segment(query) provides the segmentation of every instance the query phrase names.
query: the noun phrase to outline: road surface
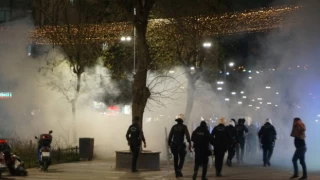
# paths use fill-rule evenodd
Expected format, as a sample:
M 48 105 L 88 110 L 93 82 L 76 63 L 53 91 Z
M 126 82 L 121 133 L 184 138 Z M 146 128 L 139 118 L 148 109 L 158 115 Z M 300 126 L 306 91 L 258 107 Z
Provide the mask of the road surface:
M 6 174 L 3 174 L 3 179 L 30 180 L 108 180 L 116 179 L 127 180 L 171 180 L 176 179 L 172 170 L 172 164 L 169 171 L 165 163 L 162 167 L 160 171 L 141 171 L 138 173 L 132 173 L 127 170 L 114 170 L 115 163 L 111 161 L 94 160 L 96 161 L 70 163 L 50 166 L 48 173 L 41 172 L 37 169 L 28 169 L 29 173 L 29 177 L 11 177 Z M 248 180 L 252 179 L 267 180 L 287 180 L 292 175 L 290 171 L 291 170 L 272 167 L 263 167 L 260 165 L 238 165 L 231 168 L 224 166 L 222 175 L 224 176 L 220 178 L 215 178 L 215 169 L 211 166 L 208 171 L 208 176 L 209 180 L 219 179 L 236 180 Z M 179 179 L 191 179 L 193 170 L 193 162 L 187 162 L 183 170 L 184 178 Z M 315 179 L 320 179 L 320 173 L 310 173 L 309 180 Z M 200 168 L 199 174 L 201 174 L 201 170 Z M 199 179 L 201 179 L 199 175 Z

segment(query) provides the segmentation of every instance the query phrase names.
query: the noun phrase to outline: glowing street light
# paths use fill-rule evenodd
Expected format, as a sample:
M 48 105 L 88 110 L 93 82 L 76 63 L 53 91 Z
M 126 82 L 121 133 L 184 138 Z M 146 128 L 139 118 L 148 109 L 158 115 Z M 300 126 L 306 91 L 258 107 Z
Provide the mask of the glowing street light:
M 170 70 L 169 73 L 172 74 L 176 71 Z
M 230 62 L 229 65 L 229 67 L 232 67 L 236 64 L 234 62 Z
M 225 83 L 222 81 L 218 81 L 217 84 L 222 85 Z
M 225 98 L 225 101 L 230 101 L 230 99 L 229 98 Z
M 229 76 L 231 74 L 228 72 L 226 72 L 226 75 Z
M 240 102 L 239 100 L 238 104 L 242 104 L 241 100 Z
M 205 42 L 204 44 L 203 42 L 203 47 L 206 48 L 210 48 L 212 45 L 212 43 L 210 42 Z
M 277 95 L 280 93 L 276 92 Z
M 251 103 L 250 105 L 247 106 L 252 107 Z
M 137 73 L 136 72 L 136 43 L 135 39 L 136 35 L 136 29 L 134 28 L 133 43 L 133 74 Z M 119 39 L 123 42 L 130 42 L 132 39 L 132 37 L 130 36 L 123 36 Z M 136 13 L 135 7 L 134 9 L 134 13 Z
M 270 86 L 266 86 L 266 89 L 271 89 L 271 87 Z
M 232 95 L 236 95 L 236 92 L 231 92 Z
M 216 89 L 220 91 L 224 89 L 222 87 L 218 87 L 218 88 Z
M 239 93 L 244 94 L 244 91 L 242 91 Z
M 278 105 L 276 105 L 274 106 L 278 107 Z
M 193 67 L 190 67 L 191 70 L 195 70 L 195 67 L 191 66 Z
M 257 71 L 255 72 L 258 74 L 261 72 Z
M 260 98 L 257 98 L 258 101 L 262 101 L 264 99 Z
M 248 79 L 252 79 L 251 75 L 250 77 L 249 75 Z
M 244 96 L 241 98 L 245 99 L 248 97 Z
M 127 36 L 122 36 L 120 40 L 124 42 L 125 41 L 129 42 L 130 41 L 133 39 L 129 36 L 125 37 Z
M 251 70 L 249 70 L 248 73 L 251 73 Z
M 269 105 L 273 104 L 271 102 L 267 102 L 268 106 Z

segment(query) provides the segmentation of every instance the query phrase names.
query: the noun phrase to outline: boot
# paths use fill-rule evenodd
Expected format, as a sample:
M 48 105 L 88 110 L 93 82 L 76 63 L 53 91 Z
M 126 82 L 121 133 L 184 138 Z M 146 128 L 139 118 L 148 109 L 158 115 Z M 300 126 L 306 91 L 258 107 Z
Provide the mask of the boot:
M 196 180 L 197 176 L 197 172 L 194 172 L 192 179 L 195 180 Z
M 300 177 L 298 175 L 294 175 L 290 177 L 290 179 L 294 179 Z
M 183 175 L 181 171 L 182 170 L 177 170 L 176 172 L 176 176 L 177 178 L 182 177 L 183 177 Z
M 304 176 L 303 175 L 300 179 L 299 177 L 299 180 L 308 180 L 308 178 Z

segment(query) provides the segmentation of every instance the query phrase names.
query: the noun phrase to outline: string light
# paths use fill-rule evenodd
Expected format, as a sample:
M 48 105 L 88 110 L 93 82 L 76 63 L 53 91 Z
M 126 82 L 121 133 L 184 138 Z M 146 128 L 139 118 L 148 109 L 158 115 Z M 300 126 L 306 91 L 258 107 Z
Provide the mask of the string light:
M 226 35 L 238 33 L 243 33 L 265 31 L 283 26 L 287 16 L 295 13 L 301 6 L 282 6 L 284 7 L 270 8 L 265 8 L 254 11 L 232 13 L 228 13 L 221 16 L 201 16 L 196 19 L 199 27 L 204 27 L 198 30 L 203 37 L 219 35 Z M 84 25 L 80 28 L 85 30 L 86 34 L 80 34 L 83 36 L 83 42 L 87 41 L 92 42 L 113 42 L 118 40 L 120 36 L 127 34 L 132 32 L 132 23 L 125 22 L 117 23 L 99 24 L 90 24 Z M 27 43 L 42 44 L 52 44 L 50 43 L 61 44 L 66 42 L 67 36 L 65 33 L 79 35 L 78 27 L 74 26 L 67 28 L 67 26 L 44 26 L 40 27 L 36 27 L 35 30 L 29 30 L 29 35 L 27 40 L 26 38 Z M 172 33 L 175 24 L 171 23 L 171 19 L 155 19 L 149 21 L 148 34 L 158 33 Z M 186 26 L 194 24 L 195 17 L 184 17 L 183 20 Z M 10 32 L 14 29 L 21 29 L 10 26 L 0 26 L 0 31 L 6 31 Z M 53 38 L 57 36 L 61 36 L 58 40 Z M 1 42 L 10 42 L 10 39 Z

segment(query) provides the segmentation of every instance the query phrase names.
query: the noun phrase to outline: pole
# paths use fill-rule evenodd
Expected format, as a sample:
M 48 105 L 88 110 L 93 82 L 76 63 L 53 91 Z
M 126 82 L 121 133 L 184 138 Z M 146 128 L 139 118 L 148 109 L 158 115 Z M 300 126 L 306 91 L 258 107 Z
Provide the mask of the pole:
M 135 76 L 136 70 L 136 66 L 135 68 L 136 64 L 136 28 L 134 23 L 134 33 L 133 38 L 134 48 L 133 52 L 134 50 L 133 54 L 134 52 L 133 62 L 134 60 L 133 65 L 133 73 Z M 134 19 L 136 15 L 136 8 L 134 8 Z
M 226 83 L 226 78 L 227 74 L 226 69 L 226 63 L 224 63 L 224 83 Z

